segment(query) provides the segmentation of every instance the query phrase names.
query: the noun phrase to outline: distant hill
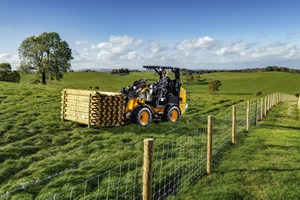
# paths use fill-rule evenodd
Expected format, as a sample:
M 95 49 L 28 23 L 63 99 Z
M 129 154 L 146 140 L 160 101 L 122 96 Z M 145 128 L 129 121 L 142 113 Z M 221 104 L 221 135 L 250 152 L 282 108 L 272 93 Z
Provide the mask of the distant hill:
M 109 72 L 113 69 L 103 68 L 85 68 L 81 69 L 73 70 L 76 72 Z
M 254 72 L 281 72 L 296 73 L 300 73 L 300 70 L 291 68 L 274 66 L 268 66 L 264 68 L 251 68 L 243 69 L 223 70 L 206 69 L 202 70 L 203 69 L 198 70 L 182 69 L 181 68 L 181 72 L 183 75 L 190 74 L 203 74 L 219 72 L 247 72 L 245 73 Z

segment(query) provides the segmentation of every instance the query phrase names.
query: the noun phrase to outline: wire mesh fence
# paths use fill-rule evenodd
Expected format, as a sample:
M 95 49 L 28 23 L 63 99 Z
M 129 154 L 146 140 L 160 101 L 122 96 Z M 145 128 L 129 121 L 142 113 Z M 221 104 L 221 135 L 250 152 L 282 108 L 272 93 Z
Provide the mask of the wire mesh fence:
M 46 199 L 103 199 L 140 199 L 141 195 L 141 171 L 142 155 L 126 165 L 120 165 L 94 177 L 90 178 L 75 186 L 71 187 L 67 187 L 59 193 L 46 195 L 41 198 Z
M 168 196 L 175 195 L 180 192 L 186 190 L 190 184 L 205 173 L 205 169 L 206 157 L 205 159 L 206 151 L 206 134 L 207 130 L 205 126 L 202 128 L 198 128 L 182 137 L 175 138 L 168 143 L 160 145 L 158 144 L 154 150 L 154 157 L 152 179 L 153 179 L 152 186 L 152 199 L 156 199 L 161 200 L 166 199 Z
M 213 121 L 213 126 L 212 153 L 213 161 L 216 162 L 219 160 L 221 155 L 222 155 L 222 151 L 231 143 L 232 134 L 231 136 L 231 125 L 232 123 L 231 118 L 225 118 L 220 119 L 218 118 L 214 118 Z
M 20 187 L 0 194 L 0 199 L 9 199 L 18 198 L 18 196 L 39 189 L 39 194 L 34 198 L 39 199 L 109 199 L 143 199 L 143 164 L 142 141 L 133 148 L 138 149 L 129 156 L 124 157 L 123 162 L 119 162 L 124 155 L 124 149 L 104 157 L 100 157 L 69 169 L 50 175 L 43 179 L 31 182 Z M 202 117 L 193 122 L 196 127 L 191 131 L 187 129 L 187 125 L 180 126 L 161 134 L 162 136 L 171 134 L 169 138 L 154 137 L 153 164 L 151 175 L 152 179 L 151 186 L 151 199 L 164 200 L 188 189 L 191 184 L 206 174 L 207 154 L 207 134 L 208 130 L 206 117 Z M 264 116 L 264 112 L 280 101 L 295 101 L 299 100 L 292 95 L 284 95 L 278 93 L 271 97 L 255 99 L 249 102 L 241 102 L 236 105 L 236 135 L 238 137 L 244 133 L 248 133 L 247 126 L 255 125 Z M 213 118 L 212 162 L 217 163 L 226 149 L 232 143 L 232 108 L 228 107 L 221 114 Z M 77 169 L 81 167 L 95 168 L 95 175 L 88 178 L 82 178 L 78 181 L 73 181 L 72 175 L 81 172 Z M 114 156 L 118 156 L 118 162 L 109 162 L 107 161 Z M 69 177 L 59 180 L 58 178 L 63 174 Z M 52 179 L 56 179 L 57 177 L 57 181 L 46 184 Z

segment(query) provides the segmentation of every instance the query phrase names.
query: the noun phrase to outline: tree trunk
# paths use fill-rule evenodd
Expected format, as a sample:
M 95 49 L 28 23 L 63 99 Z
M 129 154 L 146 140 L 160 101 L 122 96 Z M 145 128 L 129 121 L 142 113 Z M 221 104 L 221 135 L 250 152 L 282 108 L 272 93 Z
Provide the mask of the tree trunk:
M 42 84 L 45 85 L 46 85 L 46 72 L 44 69 L 42 72 Z

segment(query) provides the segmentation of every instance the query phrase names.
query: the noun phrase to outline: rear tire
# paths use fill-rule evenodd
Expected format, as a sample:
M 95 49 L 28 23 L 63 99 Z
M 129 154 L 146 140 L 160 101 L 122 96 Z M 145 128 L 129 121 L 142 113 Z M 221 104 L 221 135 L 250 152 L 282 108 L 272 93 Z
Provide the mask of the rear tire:
M 166 113 L 164 117 L 165 121 L 173 122 L 174 123 L 178 121 L 180 117 L 180 111 L 178 107 L 174 106 L 173 106 L 169 108 Z
M 146 107 L 142 107 L 144 108 L 138 109 L 135 113 L 134 111 L 134 115 L 133 118 L 135 123 L 142 126 L 147 126 L 151 123 L 152 119 L 152 115 L 150 109 Z

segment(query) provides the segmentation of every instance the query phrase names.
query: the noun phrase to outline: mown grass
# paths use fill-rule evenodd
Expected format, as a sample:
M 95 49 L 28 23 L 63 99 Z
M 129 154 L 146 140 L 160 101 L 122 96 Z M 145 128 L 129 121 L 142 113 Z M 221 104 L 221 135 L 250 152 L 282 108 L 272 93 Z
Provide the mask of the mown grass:
M 277 72 L 253 73 L 226 73 L 219 73 L 205 74 L 201 76 L 201 79 L 205 79 L 204 84 L 212 80 L 220 80 L 222 84 L 219 94 L 222 95 L 228 95 L 232 96 L 239 95 L 255 95 L 257 91 L 261 91 L 263 95 L 280 91 L 292 94 L 296 94 L 299 93 L 300 84 L 299 79 L 300 75 L 298 74 L 287 73 Z M 198 85 L 190 86 L 189 89 L 190 92 L 194 92 L 207 93 L 207 85 L 203 85 Z
M 131 124 L 121 127 L 108 127 L 97 129 L 89 129 L 85 126 L 70 122 L 62 122 L 60 118 L 61 92 L 63 88 L 95 89 L 96 86 L 105 91 L 119 91 L 121 87 L 131 85 L 133 81 L 143 78 L 157 78 L 152 73 L 145 72 L 141 73 L 133 73 L 127 76 L 112 75 L 108 73 L 68 73 L 61 82 L 53 81 L 46 86 L 29 84 L 33 76 L 24 76 L 20 84 L 0 82 L 0 174 L 0 193 L 13 190 L 28 183 L 46 179 L 46 180 L 33 189 L 28 188 L 25 192 L 17 194 L 16 199 L 32 199 L 38 196 L 43 197 L 44 193 L 49 193 L 60 190 L 61 185 L 67 183 L 75 186 L 89 178 L 102 173 L 111 168 L 121 165 L 127 165 L 129 159 L 142 155 L 142 143 L 144 138 L 152 137 L 156 139 L 156 144 L 162 145 L 172 139 L 185 135 L 199 126 L 199 121 L 206 119 L 207 115 L 212 114 L 222 117 L 228 115 L 231 105 L 253 98 L 256 91 L 251 88 L 251 84 L 242 86 L 242 92 L 238 89 L 230 88 L 237 83 L 243 85 L 245 78 L 257 77 L 257 82 L 261 82 L 261 91 L 266 93 L 272 91 L 271 86 L 263 84 L 268 80 L 278 80 L 277 75 L 285 77 L 291 74 L 272 73 L 240 75 L 240 80 L 236 74 L 229 78 L 230 74 L 215 74 L 203 75 L 203 78 L 209 80 L 208 77 L 220 79 L 223 83 L 221 90 L 222 95 L 210 96 L 207 91 L 207 85 L 186 85 L 188 92 L 189 109 L 187 113 L 178 123 L 174 124 L 156 121 L 146 128 Z M 292 83 L 281 91 L 295 91 L 293 87 L 299 83 L 296 78 L 289 78 Z M 279 79 L 283 84 L 285 84 L 284 79 Z M 52 178 L 47 179 L 48 175 Z
M 299 78 L 300 74 L 277 72 L 249 73 L 241 73 L 225 72 L 219 73 L 202 74 L 201 77 L 202 81 L 198 84 L 186 84 L 185 76 L 182 76 L 182 82 L 189 93 L 208 94 L 208 83 L 212 80 L 219 80 L 223 83 L 220 89 L 219 95 L 227 95 L 234 96 L 246 95 L 251 96 L 256 94 L 256 92 L 261 91 L 263 95 L 269 94 L 275 92 L 284 92 L 292 94 L 299 93 L 298 88 L 300 88 Z M 159 79 L 159 77 L 155 76 L 153 72 L 134 72 L 129 75 L 121 76 L 116 74 L 93 72 L 85 73 L 87 72 L 78 72 L 74 73 L 67 73 L 60 82 L 54 81 L 49 81 L 54 85 L 61 87 L 73 88 L 88 89 L 97 87 L 101 90 L 119 92 L 121 87 L 125 87 L 132 84 L 136 80 L 143 78 L 148 79 Z M 28 83 L 35 79 L 34 75 L 28 75 L 22 77 L 21 81 L 24 83 Z
M 178 199 L 243 199 L 300 199 L 300 192 L 299 188 L 300 182 L 300 162 L 299 157 L 300 141 L 300 123 L 299 112 L 294 103 L 282 103 L 273 109 L 267 118 L 247 135 L 241 138 L 237 145 L 225 153 L 219 165 L 215 166 L 213 174 L 207 176 L 202 179 L 186 193 L 175 198 Z

